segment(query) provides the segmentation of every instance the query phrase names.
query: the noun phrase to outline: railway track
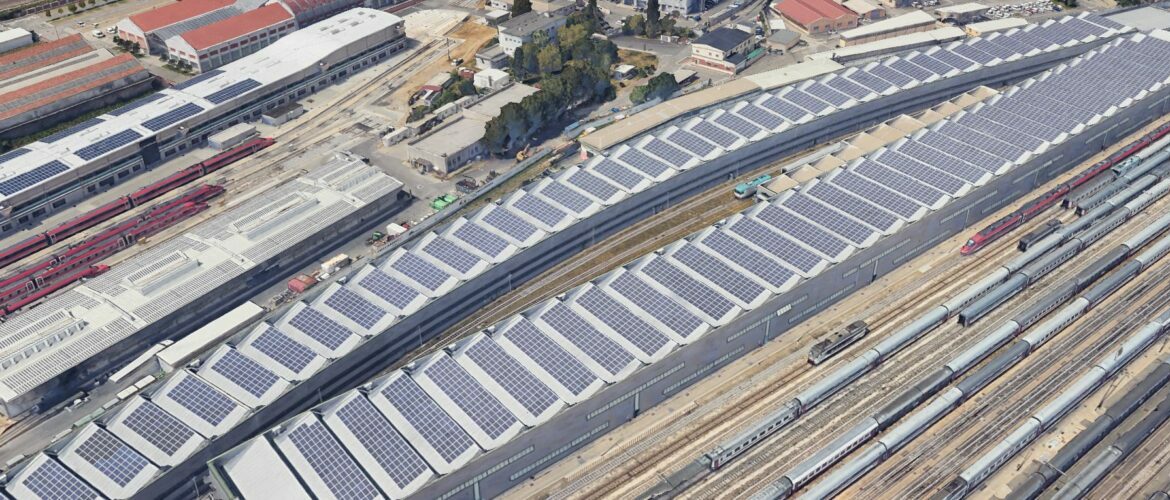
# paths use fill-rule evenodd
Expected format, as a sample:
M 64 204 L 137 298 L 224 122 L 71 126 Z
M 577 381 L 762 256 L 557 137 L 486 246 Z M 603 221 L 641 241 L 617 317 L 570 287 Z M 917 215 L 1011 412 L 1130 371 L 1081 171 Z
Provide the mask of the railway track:
M 1164 424 L 1141 445 L 1127 457 L 1091 491 L 1088 497 L 1094 499 L 1145 498 L 1154 491 L 1170 488 L 1170 424 Z M 1119 433 L 1115 433 L 1103 440 L 1094 450 L 1109 446 Z M 1150 399 L 1151 402 L 1163 400 L 1170 388 L 1165 388 Z M 1139 411 L 1131 419 L 1136 422 L 1146 412 Z M 1163 345 L 1160 341 L 1155 347 Z

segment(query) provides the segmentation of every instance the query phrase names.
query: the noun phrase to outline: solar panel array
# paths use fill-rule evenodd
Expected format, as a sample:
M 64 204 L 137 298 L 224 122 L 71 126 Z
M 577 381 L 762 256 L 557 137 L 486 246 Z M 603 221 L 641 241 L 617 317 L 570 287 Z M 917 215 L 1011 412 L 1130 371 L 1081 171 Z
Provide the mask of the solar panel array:
M 144 401 L 125 418 L 123 424 L 129 429 L 147 441 L 168 456 L 172 456 L 185 444 L 195 436 L 195 432 L 177 418 L 161 409 L 150 401 Z
M 142 472 L 150 467 L 150 463 L 141 455 L 103 429 L 95 428 L 94 432 L 76 448 L 75 453 L 82 459 L 91 465 L 100 473 L 120 487 L 124 487 Z
M 279 381 L 279 377 L 264 367 L 259 363 L 247 357 L 233 349 L 225 349 L 221 357 L 213 362 L 210 367 L 211 370 L 223 376 L 256 398 L 261 398 Z
M 57 160 L 53 161 L 11 178 L 0 181 L 0 194 L 9 195 L 23 190 L 36 185 L 54 176 L 69 170 L 65 164 Z
M 142 137 L 140 133 L 134 130 L 128 129 L 111 135 L 87 146 L 80 148 L 73 153 L 85 160 L 92 160 L 109 152 L 129 144 Z
M 342 287 L 334 290 L 324 302 L 327 306 L 366 329 L 371 329 L 388 313 L 349 289 Z
M 287 438 L 298 450 L 329 491 L 335 498 L 354 499 L 370 499 L 382 497 L 377 489 L 321 422 L 315 421 L 299 424 L 287 433 Z
M 70 500 L 101 499 L 100 495 L 62 465 L 53 459 L 46 457 L 43 462 L 36 466 L 20 483 L 27 489 L 42 500 Z
M 206 99 L 216 104 L 220 104 L 233 98 L 238 97 L 251 90 L 260 87 L 261 83 L 252 79 L 248 79 L 238 82 L 206 96 Z
M 47 136 L 40 139 L 40 142 L 49 143 L 53 143 L 94 126 L 103 122 L 104 120 L 98 116 L 84 121 L 78 124 Z M 0 162 L 6 161 L 12 158 L 0 157 Z
M 166 127 L 204 111 L 202 107 L 192 103 L 187 103 L 182 106 L 167 112 L 157 117 L 144 121 L 143 126 L 153 131 L 159 131 Z
M 432 446 L 441 460 L 453 463 L 479 447 L 465 429 L 480 427 L 490 436 L 503 436 L 519 421 L 509 408 L 517 402 L 534 415 L 556 405 L 559 393 L 582 396 L 600 385 L 599 377 L 623 376 L 637 359 L 627 348 L 649 355 L 668 349 L 672 338 L 688 339 L 764 293 L 759 281 L 778 288 L 794 280 L 794 272 L 813 273 L 824 262 L 810 247 L 826 252 L 856 244 L 913 217 L 924 208 L 923 193 L 939 197 L 956 179 L 971 184 L 997 166 L 1017 159 L 1009 154 L 1027 149 L 1026 134 L 1009 134 L 1003 121 L 1010 113 L 1021 116 L 1020 125 L 1044 118 L 1044 109 L 1076 108 L 1086 117 L 1112 106 L 1170 69 L 1158 62 L 1170 59 L 1170 43 L 1150 39 L 1119 44 L 1116 56 L 1091 58 L 1009 97 L 986 105 L 1011 107 L 935 127 L 929 147 L 890 146 L 888 161 L 871 161 L 871 166 L 851 165 L 802 189 L 767 212 L 780 218 L 739 216 L 672 252 L 602 279 L 567 302 L 554 301 L 531 320 L 522 316 L 509 319 L 506 327 L 461 352 L 493 380 L 490 390 L 445 353 L 426 368 L 426 375 L 447 396 L 439 403 L 403 371 L 381 390 L 345 409 L 343 420 L 364 448 L 390 447 L 372 455 L 400 486 L 419 476 L 434 453 L 408 453 Z M 809 112 L 821 113 L 910 81 L 908 74 L 954 67 L 962 61 L 933 53 L 918 65 L 895 64 L 900 58 L 844 71 L 798 91 L 793 86 L 749 98 L 754 103 L 696 117 L 628 144 L 611 159 L 603 158 L 550 180 L 509 207 L 494 205 L 468 217 L 436 244 L 409 249 L 382 267 L 411 278 L 405 281 L 374 267 L 324 300 L 328 308 L 299 307 L 278 330 L 271 327 L 253 335 L 250 351 L 230 351 L 240 366 L 283 366 L 298 373 L 324 352 L 301 342 L 307 337 L 334 351 L 355 336 L 337 320 L 343 316 L 361 325 L 374 325 L 382 310 L 348 307 L 346 296 L 376 308 L 367 297 L 376 297 L 402 310 L 451 278 L 420 254 L 465 273 L 474 272 L 468 263 L 504 255 L 510 237 L 523 247 L 537 230 L 517 213 L 552 226 L 540 211 L 568 209 L 579 213 L 593 205 L 650 185 L 645 176 L 672 175 L 694 159 L 750 142 L 744 134 L 765 136 L 782 121 L 806 120 Z M 298 449 L 313 451 L 305 459 L 330 474 L 350 471 L 336 495 L 375 495 L 377 490 L 346 450 L 355 443 L 337 439 L 325 425 L 317 421 L 294 429 Z M 171 399 L 214 426 L 240 407 L 238 403 L 192 374 L 158 397 Z M 1068 78 L 1084 78 L 1091 72 L 1105 76 L 1119 64 L 1135 72 L 1133 77 L 1107 86 L 1076 85 Z M 975 41 L 950 47 L 958 56 L 961 45 L 971 57 L 994 57 Z M 245 86 L 218 91 L 208 100 L 227 99 Z M 1040 26 L 1032 36 L 1069 37 Z M 980 152 L 976 159 L 947 146 L 964 146 Z M 171 429 L 172 440 L 155 446 L 174 448 L 182 434 Z M 261 382 L 248 392 L 255 394 L 266 386 Z M 898 183 L 911 183 L 918 195 Z

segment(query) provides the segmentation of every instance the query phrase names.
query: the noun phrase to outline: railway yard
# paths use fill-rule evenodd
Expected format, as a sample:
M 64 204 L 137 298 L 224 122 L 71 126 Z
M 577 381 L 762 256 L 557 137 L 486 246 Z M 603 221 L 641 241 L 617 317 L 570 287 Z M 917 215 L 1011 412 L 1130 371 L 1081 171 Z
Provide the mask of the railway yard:
M 132 498 L 285 499 L 339 498 L 548 499 L 1017 498 L 1170 499 L 1170 31 L 1139 31 L 1091 12 L 853 65 L 827 63 L 738 79 L 618 119 L 565 157 L 558 152 L 504 188 L 483 187 L 446 211 L 427 203 L 458 176 L 433 176 L 397 159 L 407 146 L 381 141 L 416 87 L 474 57 L 494 31 L 455 11 L 416 9 L 406 21 L 385 11 L 357 7 L 286 36 L 258 52 L 0 156 L 0 208 L 6 209 L 0 260 L 0 498 L 56 500 Z M 212 154 L 203 148 L 209 136 L 296 101 L 306 113 Z M 414 226 L 388 244 L 365 238 L 399 220 Z

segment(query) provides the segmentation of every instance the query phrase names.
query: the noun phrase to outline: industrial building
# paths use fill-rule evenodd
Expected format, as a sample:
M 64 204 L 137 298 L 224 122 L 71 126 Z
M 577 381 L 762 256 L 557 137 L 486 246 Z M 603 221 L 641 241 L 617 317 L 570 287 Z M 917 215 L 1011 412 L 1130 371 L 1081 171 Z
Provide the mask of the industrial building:
M 147 498 L 178 494 L 215 458 L 213 476 L 231 494 L 254 498 L 278 488 L 284 498 L 340 495 L 335 473 L 349 474 L 341 486 L 373 496 L 415 492 L 422 497 L 492 497 L 816 312 L 966 226 L 967 220 L 1005 204 L 1167 110 L 1166 68 L 1158 63 L 1170 53 L 1170 44 L 1156 37 L 1132 36 L 1043 76 L 808 184 L 788 197 L 757 206 L 720 224 L 485 331 L 364 386 L 363 382 L 483 304 L 591 244 L 657 211 L 663 200 L 682 199 L 743 172 L 910 109 L 919 109 L 977 86 L 1016 81 L 1102 45 L 1129 28 L 1086 14 L 956 45 L 930 54 L 916 53 L 748 94 L 669 122 L 606 150 L 604 155 L 519 190 L 348 274 L 346 284 L 327 286 L 209 356 L 198 370 L 179 371 L 150 393 L 150 399 L 209 440 L 187 458 L 156 476 L 148 459 L 118 473 L 135 485 L 140 475 L 155 476 L 136 495 Z M 47 475 L 95 474 L 92 470 L 59 467 L 65 460 L 38 454 L 11 471 L 7 491 L 21 499 L 44 487 Z M 1105 92 L 1085 83 L 1122 65 L 1134 75 Z M 371 442 L 405 453 L 384 470 Z M 322 395 L 342 394 L 308 415 L 286 420 L 289 414 L 318 404 Z M 803 228 L 830 233 L 821 241 L 777 221 L 777 214 Z M 202 417 L 182 409 L 214 403 L 217 410 Z M 234 450 L 228 450 L 282 421 L 282 426 Z M 931 153 L 944 155 L 945 171 L 932 168 Z M 89 433 L 83 429 L 60 441 L 68 446 Z M 230 379 L 250 381 L 248 397 Z M 641 327 L 614 327 L 633 316 Z M 516 387 L 541 391 L 538 401 Z M 485 406 L 469 408 L 469 394 Z M 1063 93 L 1061 102 L 1047 96 L 1056 89 Z M 351 418 L 371 425 L 355 430 Z M 337 468 L 317 469 L 324 459 Z
M 950 19 L 962 24 L 972 22 L 985 17 L 990 8 L 985 5 L 977 3 L 964 3 L 955 5 L 946 6 L 935 9 L 936 14 L 940 20 L 945 20 Z
M 499 115 L 502 107 L 508 104 L 520 102 L 523 98 L 536 92 L 536 88 L 518 83 L 513 83 L 463 109 L 457 118 L 450 120 L 419 137 L 410 141 L 407 148 L 407 162 L 426 171 L 446 175 L 483 156 L 488 152 L 482 142 L 488 121 Z
M 535 12 L 529 12 L 500 23 L 498 30 L 499 34 L 498 39 L 499 45 L 509 57 L 513 56 L 516 49 L 526 43 L 532 42 L 534 33 L 544 32 L 550 41 L 555 41 L 557 30 L 566 24 L 567 18 L 561 15 L 547 14 Z
M 34 43 L 33 34 L 25 29 L 19 28 L 11 28 L 0 31 L 0 53 L 5 53 L 30 45 Z
M 28 46 L 5 55 L 0 60 L 0 138 L 16 138 L 42 131 L 91 111 L 143 94 L 151 90 L 154 78 L 135 58 L 127 54 L 116 55 L 105 49 L 94 50 L 77 34 L 57 40 Z
M 986 36 L 992 33 L 1014 29 L 1021 28 L 1029 24 L 1027 20 L 1019 17 L 1010 17 L 1005 18 L 967 24 L 963 28 L 969 36 Z
M 832 0 L 782 0 L 771 5 L 772 10 L 807 33 L 814 34 L 821 34 L 841 31 L 856 27 L 858 23 L 858 15 L 840 4 Z
M 133 43 L 138 43 L 140 48 L 147 53 L 167 53 L 166 40 L 188 31 L 232 17 L 248 10 L 242 6 L 237 6 L 237 0 L 189 0 L 182 2 L 176 2 L 131 16 L 116 23 L 118 37 Z
M 931 247 L 1170 110 L 1170 33 L 1161 32 L 1118 39 L 975 105 L 694 234 L 388 374 L 290 419 L 211 463 L 228 494 L 255 499 L 272 477 L 287 478 L 289 498 L 328 497 L 355 490 L 371 496 L 435 498 L 493 498 L 624 422 L 685 389 L 691 382 L 766 342 Z M 838 104 L 818 100 L 835 95 L 799 85 L 747 99 L 700 117 L 687 119 L 624 145 L 585 166 L 542 181 L 448 228 L 456 232 L 502 209 L 533 227 L 525 234 L 512 225 L 508 244 L 532 245 L 520 254 L 551 248 L 532 241 L 572 244 L 561 236 L 612 211 L 597 206 L 630 206 L 663 193 L 655 189 L 711 166 L 744 161 L 744 155 L 804 123 L 831 116 L 831 109 L 859 107 L 869 79 L 854 72 L 819 79 L 816 83 L 839 91 Z M 1104 35 L 1119 26 L 1093 15 L 1046 25 L 1014 40 L 1022 43 L 1063 45 L 1073 37 Z M 371 458 L 371 442 L 392 443 L 395 467 Z M 520 201 L 533 196 L 558 211 L 542 211 L 545 221 L 529 216 Z M 931 55 L 938 62 L 977 56 L 979 40 L 958 51 Z M 1131 75 L 1124 83 L 1104 89 L 1089 83 L 1122 69 Z M 431 289 L 451 296 L 450 281 L 468 273 L 455 273 Z M 454 233 L 443 231 L 397 259 Z M 562 187 L 587 203 L 570 202 Z M 435 256 L 431 265 L 456 262 Z
M 913 33 L 934 30 L 937 26 L 937 21 L 929 14 L 922 11 L 914 11 L 909 13 L 893 17 L 845 31 L 840 32 L 840 43 L 841 47 L 863 44 Z
M 876 41 L 835 48 L 805 56 L 805 61 L 816 61 L 829 60 L 846 63 L 871 59 L 915 49 L 923 49 L 963 39 L 968 35 L 963 28 L 948 26 L 946 27 L 887 38 Z
M 865 0 L 847 0 L 841 4 L 856 13 L 861 19 L 875 21 L 887 18 L 886 10 Z
M 691 56 L 687 59 L 687 63 L 732 74 L 736 74 L 744 69 L 755 59 L 763 53 L 752 53 L 759 46 L 752 34 L 737 29 L 727 28 L 718 28 L 706 33 L 691 43 Z
M 381 60 L 406 47 L 401 17 L 360 7 L 296 32 L 251 55 L 154 94 L 0 156 L 0 235 L 87 197 L 98 190 L 129 179 L 146 168 L 204 145 L 208 136 L 241 122 L 258 120 L 264 112 L 300 99 Z
M 126 361 L 132 355 L 164 339 L 181 337 L 202 320 L 236 306 L 236 301 L 299 268 L 342 239 L 363 229 L 401 207 L 401 183 L 366 165 L 361 158 L 340 154 L 335 158 L 297 178 L 253 196 L 238 200 L 234 207 L 178 236 L 170 239 L 113 266 L 109 272 L 58 295 L 0 325 L 0 399 L 4 415 L 17 415 L 74 391 L 78 385 Z
M 297 29 L 293 16 L 282 4 L 273 3 L 239 15 L 176 35 L 166 41 L 167 53 L 174 60 L 186 61 L 195 71 L 200 73 L 214 69 L 256 52 Z

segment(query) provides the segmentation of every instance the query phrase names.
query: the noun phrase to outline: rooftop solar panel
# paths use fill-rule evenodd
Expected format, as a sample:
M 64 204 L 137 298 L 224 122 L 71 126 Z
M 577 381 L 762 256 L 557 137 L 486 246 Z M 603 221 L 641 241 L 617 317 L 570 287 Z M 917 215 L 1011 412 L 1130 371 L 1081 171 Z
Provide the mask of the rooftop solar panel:
M 553 181 L 540 188 L 537 193 L 565 208 L 582 215 L 594 203 L 586 197 L 571 189 L 565 186 L 560 181 Z
M 525 193 L 514 200 L 511 206 L 517 210 L 526 214 L 546 225 L 553 228 L 566 218 L 567 214 L 552 205 L 529 193 Z
M 813 198 L 806 194 L 795 192 L 780 204 L 790 211 L 812 221 L 855 244 L 860 245 L 870 238 L 874 233 L 873 229 L 852 219 L 840 212 L 818 202 Z
M 619 192 L 618 188 L 585 170 L 579 170 L 568 177 L 567 182 L 602 201 L 606 201 L 610 199 Z
M 743 218 L 730 226 L 728 230 L 753 244 L 772 256 L 789 264 L 803 273 L 808 274 L 821 263 L 823 259 L 795 243 L 791 239 L 765 227 L 763 223 L 750 218 Z
M 221 375 L 253 396 L 260 398 L 266 393 L 279 381 L 279 377 L 255 361 L 233 349 L 227 349 L 221 358 L 215 361 L 211 366 L 211 370 Z
M 577 298 L 576 303 L 611 329 L 629 341 L 645 354 L 652 355 L 656 353 L 669 343 L 670 339 L 619 302 L 594 286 L 583 293 Z
M 874 160 L 931 187 L 948 194 L 955 195 L 964 187 L 964 183 L 955 177 L 922 164 L 915 160 L 892 150 L 886 150 Z
M 794 89 L 782 95 L 783 99 L 804 109 L 814 114 L 818 114 L 831 108 L 831 105 L 807 93 Z
M 31 492 L 42 500 L 96 500 L 104 498 L 63 466 L 52 458 L 47 458 L 22 480 L 22 484 Z
M 631 148 L 618 155 L 619 160 L 632 167 L 653 178 L 657 178 L 669 170 L 669 166 L 660 161 L 655 159 L 636 149 Z
M 789 102 L 775 97 L 769 97 L 760 101 L 760 105 L 783 117 L 789 121 L 794 123 L 809 115 L 808 111 L 796 106 Z
M 355 334 L 318 311 L 310 307 L 305 307 L 289 320 L 289 324 L 304 333 L 311 338 L 331 350 L 336 350 Z
M 226 419 L 239 405 L 233 400 L 205 382 L 192 376 L 187 376 L 167 392 L 166 397 L 177 403 L 204 421 L 214 426 L 218 425 Z
M 448 274 L 434 265 L 409 252 L 403 252 L 390 263 L 390 267 L 431 291 L 436 291 L 451 278 Z
M 155 404 L 149 401 L 143 401 L 122 421 L 127 428 L 168 456 L 172 456 L 185 444 L 195 437 L 195 432 L 180 420 L 156 406 Z
M 535 416 L 541 415 L 559 402 L 557 395 L 514 358 L 510 356 L 489 337 L 482 337 L 465 351 L 465 355 L 488 374 L 494 381 L 525 408 L 531 414 Z
M 633 356 L 562 303 L 556 303 L 541 315 L 541 319 L 611 374 L 619 373 L 634 360 Z
M 287 433 L 287 438 L 299 451 L 309 465 L 336 499 L 365 499 L 382 498 L 377 489 L 321 422 L 315 420 L 297 426 Z
M 936 74 L 928 69 L 913 63 L 905 59 L 896 58 L 886 63 L 889 67 L 912 78 L 921 82 L 930 78 Z
M 36 185 L 59 174 L 63 173 L 69 170 L 65 164 L 58 160 L 54 160 L 46 164 L 26 172 L 0 182 L 0 193 L 7 196 Z
M 971 43 L 958 43 L 948 50 L 966 59 L 982 65 L 988 64 L 999 58 L 995 55 L 982 50 Z
M 720 231 L 714 231 L 701 240 L 702 244 L 716 253 L 737 264 L 774 287 L 781 287 L 790 281 L 795 274 L 781 265 L 776 261 Z
M 83 122 L 39 139 L 40 142 L 51 144 L 82 131 L 86 130 L 103 122 L 102 118 L 96 117 L 83 121 Z M 12 158 L 4 158 L 0 157 L 0 162 L 5 161 Z M 7 153 L 6 156 L 13 153 Z M 23 149 L 27 152 L 29 150 Z
M 422 251 L 454 269 L 462 273 L 468 273 L 483 261 L 471 253 L 459 247 L 450 241 L 442 237 L 436 237 L 422 247 Z
M 405 310 L 415 299 L 421 295 L 418 291 L 380 270 L 375 268 L 362 278 L 358 284 L 378 297 L 401 310 Z
M 303 370 L 316 358 L 316 354 L 309 348 L 297 342 L 272 326 L 268 326 L 265 330 L 255 337 L 250 345 L 257 350 L 283 366 L 294 372 L 299 373 Z
M 633 190 L 645 178 L 607 158 L 589 168 L 604 177 L 629 190 Z
M 398 488 L 404 488 L 412 482 L 429 471 L 427 464 L 419 455 L 366 398 L 359 395 L 354 397 L 336 411 L 337 417 L 353 435 L 362 448 L 369 452 L 379 467 L 388 474 Z
M 872 91 L 843 77 L 838 76 L 833 78 L 829 78 L 824 81 L 824 84 L 837 91 L 854 99 L 859 100 L 868 96 Z
M 366 329 L 371 329 L 386 315 L 385 311 L 349 289 L 342 287 L 336 289 L 325 299 L 324 304 Z
M 876 93 L 881 93 L 886 91 L 895 86 L 894 84 L 866 71 L 857 70 L 847 74 L 847 79 L 863 86 Z
M 736 142 L 737 138 L 732 134 L 706 121 L 699 121 L 689 130 L 693 133 L 725 149 L 730 147 Z
M 575 395 L 580 395 L 592 384 L 596 381 L 597 377 L 575 358 L 546 336 L 526 319 L 520 319 L 500 335 L 509 341 L 550 375 L 561 385 Z
M 923 67 L 932 72 L 939 75 L 944 75 L 954 70 L 955 68 L 943 62 L 932 57 L 928 56 L 923 53 L 919 53 L 906 58 L 916 65 Z
M 740 117 L 733 114 L 725 112 L 716 117 L 712 120 L 719 125 L 724 127 L 745 138 L 749 139 L 760 132 L 761 128 Z
M 939 151 L 945 152 L 952 157 L 962 157 L 967 161 L 989 172 L 996 172 L 1004 163 L 1004 159 L 965 143 L 957 141 L 947 136 L 934 131 L 929 130 L 920 136 L 916 142 Z
M 854 166 L 851 170 L 873 181 L 886 186 L 899 193 L 903 194 L 925 206 L 932 206 L 940 201 L 945 195 L 940 191 L 921 182 L 867 158 L 860 163 Z
M 221 104 L 229 100 L 242 95 L 251 90 L 259 87 L 263 84 L 251 78 L 235 83 L 208 95 L 206 99 L 216 104 Z
M 966 161 L 944 153 L 930 146 L 917 141 L 908 141 L 897 147 L 896 151 L 909 157 L 916 161 L 952 175 L 969 183 L 975 183 L 985 176 L 987 171 Z
M 613 290 L 655 318 L 679 336 L 685 338 L 694 333 L 704 322 L 675 301 L 656 290 L 631 273 L 626 272 L 616 279 L 608 286 Z
M 873 181 L 849 171 L 841 171 L 839 175 L 833 178 L 832 184 L 858 197 L 895 214 L 906 220 L 913 218 L 922 206 L 901 194 Z
M 76 454 L 92 466 L 99 472 L 121 487 L 125 487 L 136 477 L 145 470 L 151 467 L 150 463 L 141 455 L 102 428 L 96 428 L 94 432 L 82 443 L 76 449 Z
M 444 460 L 450 463 L 471 448 L 476 446 L 474 442 L 460 426 L 445 412 L 408 376 L 401 376 L 386 386 L 381 393 L 398 411 L 403 417 L 419 434 L 428 443 L 433 447 Z
M 653 279 L 710 317 L 717 320 L 723 318 L 734 309 L 735 305 L 719 293 L 698 281 L 676 266 L 661 258 L 655 258 L 641 268 L 641 273 Z
M 518 422 L 515 416 L 510 412 L 489 392 L 452 359 L 445 355 L 439 355 L 424 371 L 428 378 L 437 386 L 492 439 L 498 439 Z
M 0 154 L 0 163 L 3 163 L 12 160 L 32 151 L 27 148 L 19 148 L 2 154 Z
M 808 93 L 822 100 L 831 104 L 836 107 L 840 107 L 846 104 L 850 99 L 848 96 L 834 90 L 819 82 L 812 82 L 806 86 L 803 90 Z
M 895 87 L 904 88 L 914 82 L 912 78 L 884 64 L 877 64 L 863 71 L 871 74 L 880 79 L 892 83 Z
M 814 185 L 807 190 L 808 195 L 819 200 L 826 205 L 834 207 L 852 216 L 874 228 L 884 232 L 890 230 L 897 221 L 896 217 L 888 212 L 879 208 L 877 203 L 859 197 L 829 183 L 821 182 Z
M 782 118 L 758 106 L 749 104 L 736 111 L 736 113 L 767 130 L 773 130 L 786 122 Z
M 701 138 L 697 135 L 682 129 L 677 129 L 669 134 L 666 138 L 672 143 L 700 156 L 706 156 L 717 148 L 710 142 Z
M 688 244 L 683 246 L 671 256 L 688 268 L 705 278 L 744 303 L 749 304 L 765 292 L 762 286 L 751 280 L 720 260 L 700 250 L 694 244 Z
M 119 116 L 139 108 L 148 104 L 165 98 L 167 94 L 156 92 L 137 100 L 108 112 L 106 113 L 112 116 Z M 193 80 L 207 75 L 207 72 L 192 79 Z
M 508 243 L 502 238 L 494 234 L 471 222 L 468 222 L 463 224 L 451 234 L 456 238 L 489 256 L 494 258 L 498 256 L 507 249 Z
M 525 241 L 533 235 L 537 230 L 535 227 L 528 223 L 501 207 L 496 206 L 482 218 L 483 222 L 511 237 L 520 242 Z
M 847 250 L 848 244 L 838 237 L 798 217 L 794 217 L 790 212 L 775 205 L 768 205 L 755 216 L 783 233 L 830 257 L 835 257 Z
M 180 107 L 169 111 L 157 117 L 144 121 L 143 126 L 153 131 L 159 131 L 166 127 L 204 111 L 202 107 L 192 103 L 187 103 Z
M 659 138 L 654 138 L 642 146 L 642 149 L 658 157 L 669 163 L 676 168 L 680 168 L 694 156 L 683 150 L 669 144 Z
M 952 51 L 943 49 L 936 51 L 930 54 L 931 57 L 961 71 L 971 68 L 975 62 L 963 57 Z
M 73 153 L 85 160 L 92 160 L 109 152 L 129 144 L 142 137 L 139 133 L 131 129 L 127 129 L 104 138 L 93 144 L 80 148 Z

